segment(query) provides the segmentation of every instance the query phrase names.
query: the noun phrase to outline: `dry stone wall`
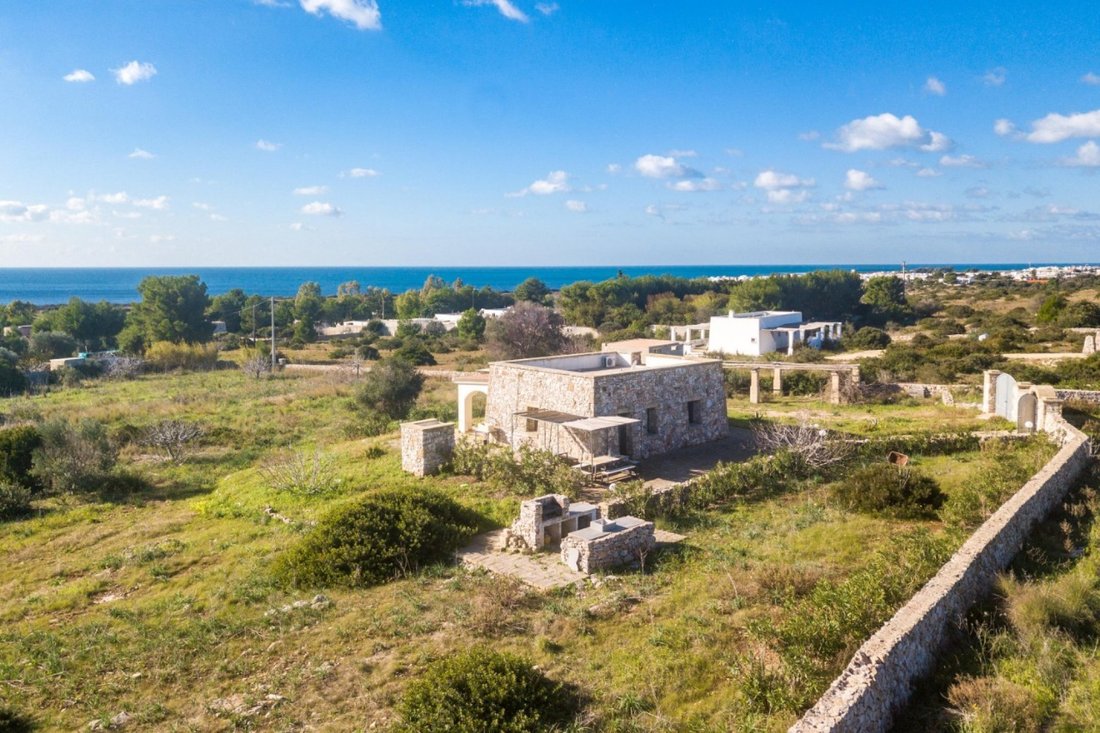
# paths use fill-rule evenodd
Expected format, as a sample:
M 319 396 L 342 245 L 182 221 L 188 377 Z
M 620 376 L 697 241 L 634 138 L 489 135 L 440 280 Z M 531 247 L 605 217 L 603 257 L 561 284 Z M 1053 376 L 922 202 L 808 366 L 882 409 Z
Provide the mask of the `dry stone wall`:
M 1058 505 L 1090 459 L 1088 438 L 1062 419 L 1060 400 L 1047 400 L 1040 426 L 1063 445 L 1055 457 L 989 518 L 918 593 L 858 650 L 852 661 L 813 708 L 789 730 L 799 733 L 827 731 L 888 731 L 896 712 L 908 701 L 915 680 L 929 673 L 950 633 L 973 604 L 988 593 L 996 577 L 1018 553 L 1033 527 Z
M 1089 404 L 1100 404 L 1100 390 L 1085 390 L 1063 389 L 1057 389 L 1056 393 L 1059 399 L 1066 401 L 1072 401 L 1081 402 Z

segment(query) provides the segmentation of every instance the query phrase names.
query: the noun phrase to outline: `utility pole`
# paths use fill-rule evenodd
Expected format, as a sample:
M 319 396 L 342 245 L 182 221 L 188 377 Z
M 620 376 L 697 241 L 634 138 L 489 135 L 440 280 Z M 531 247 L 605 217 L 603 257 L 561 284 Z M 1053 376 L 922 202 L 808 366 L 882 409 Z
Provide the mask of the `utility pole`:
M 271 373 L 274 375 L 276 363 L 276 341 L 275 318 L 275 303 L 273 295 L 270 300 L 271 308 Z
M 255 303 L 251 306 L 252 314 L 252 348 L 256 349 L 256 308 L 259 303 Z

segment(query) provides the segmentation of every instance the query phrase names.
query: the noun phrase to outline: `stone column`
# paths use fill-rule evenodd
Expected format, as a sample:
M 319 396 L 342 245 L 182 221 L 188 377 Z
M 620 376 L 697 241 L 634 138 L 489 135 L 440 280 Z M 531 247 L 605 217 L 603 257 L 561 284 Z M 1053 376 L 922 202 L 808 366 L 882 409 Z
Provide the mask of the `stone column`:
M 780 367 L 776 367 L 773 371 L 773 381 L 772 390 L 775 394 L 780 396 L 783 394 L 782 371 Z
M 861 384 L 861 374 L 859 366 L 854 366 L 851 371 L 851 381 L 853 386 L 857 386 Z
M 841 404 L 841 374 L 837 371 L 830 372 L 830 404 L 837 405 Z
M 997 377 L 1002 373 L 998 370 L 986 370 L 983 374 L 983 394 L 982 409 L 985 414 L 990 415 L 995 414 L 996 408 L 996 389 Z
M 760 369 L 752 369 L 750 372 L 750 382 L 749 401 L 753 404 L 758 404 L 761 402 L 760 389 Z

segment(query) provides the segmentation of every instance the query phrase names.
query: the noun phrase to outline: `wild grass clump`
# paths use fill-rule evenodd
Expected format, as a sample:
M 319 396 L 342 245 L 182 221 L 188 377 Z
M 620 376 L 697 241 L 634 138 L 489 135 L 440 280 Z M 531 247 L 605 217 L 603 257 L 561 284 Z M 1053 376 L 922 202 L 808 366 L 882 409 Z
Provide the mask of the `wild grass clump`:
M 1046 463 L 1054 449 L 1045 438 L 1036 437 L 1025 440 L 992 440 L 982 444 L 982 451 L 987 459 L 985 469 L 966 484 L 953 490 L 941 510 L 941 518 L 948 526 L 965 529 L 973 529 L 986 520 L 1033 475 Z
M 400 721 L 395 727 L 395 733 L 545 733 L 560 729 L 569 723 L 579 707 L 576 695 L 567 687 L 550 679 L 524 658 L 478 647 L 441 659 L 429 666 L 423 675 L 409 685 L 399 707 Z
M 275 561 L 274 576 L 285 583 L 299 587 L 365 587 L 377 585 L 414 572 L 427 565 L 449 561 L 455 549 L 477 530 L 476 517 L 442 493 L 427 490 L 409 491 L 387 490 L 370 495 L 356 503 L 338 509 L 323 518 L 311 532 Z
M 218 359 L 218 350 L 215 344 L 180 344 L 164 341 L 159 341 L 151 345 L 145 352 L 145 362 L 148 367 L 162 371 L 205 371 L 214 369 L 217 365 Z
M 832 488 L 832 497 L 847 510 L 901 519 L 918 519 L 934 517 L 936 512 L 945 502 L 946 496 L 933 478 L 913 468 L 901 467 L 887 463 L 877 463 L 864 466 L 850 473 Z

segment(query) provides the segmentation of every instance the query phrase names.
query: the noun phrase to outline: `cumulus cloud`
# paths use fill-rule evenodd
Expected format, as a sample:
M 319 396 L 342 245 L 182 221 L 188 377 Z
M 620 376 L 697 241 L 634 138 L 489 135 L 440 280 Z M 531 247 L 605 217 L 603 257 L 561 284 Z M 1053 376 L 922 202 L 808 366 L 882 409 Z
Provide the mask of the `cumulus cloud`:
M 549 16 L 559 10 L 560 6 L 556 2 L 544 3 L 546 2 L 536 3 L 536 9 L 545 16 Z
M 558 193 L 567 192 L 571 190 L 568 180 L 568 174 L 564 171 L 550 171 L 545 179 L 536 180 L 524 189 L 507 195 L 514 197 L 522 197 L 528 194 L 541 195 L 548 195 Z
M 268 141 L 264 139 L 260 139 L 255 143 L 255 147 L 259 150 L 266 152 L 274 152 L 278 150 L 282 147 L 282 143 L 276 143 Z
M 119 68 L 111 70 L 115 78 L 117 83 L 125 85 L 132 85 L 136 83 L 150 79 L 157 74 L 157 70 L 153 64 L 146 62 L 141 62 L 134 60 Z
M 74 83 L 87 83 L 95 80 L 95 76 L 90 72 L 84 69 L 76 69 L 62 77 L 64 81 Z
M 648 154 L 640 157 L 635 161 L 634 167 L 641 175 L 652 178 L 679 178 L 702 177 L 700 173 L 682 164 L 673 155 L 665 156 Z
M 836 141 L 823 144 L 826 148 L 848 152 L 854 152 L 862 150 L 879 150 L 902 147 L 914 147 L 927 152 L 940 152 L 950 148 L 951 142 L 947 136 L 941 133 L 923 128 L 913 116 L 907 115 L 900 118 L 890 112 L 854 120 L 839 128 L 836 134 Z
M 36 222 L 45 220 L 49 215 L 49 206 L 42 204 L 25 204 L 18 201 L 0 200 L 0 222 Z
M 939 177 L 943 173 L 932 168 L 924 167 L 919 170 L 915 173 L 919 177 L 926 178 Z
M 677 181 L 671 181 L 667 183 L 667 187 L 671 190 L 683 192 L 702 192 L 720 190 L 723 186 L 718 180 L 707 177 L 700 179 L 685 179 Z
M 1014 134 L 1016 131 L 1016 126 L 1012 121 L 1005 118 L 1001 118 L 996 120 L 995 120 L 993 128 L 995 133 L 1000 136 L 1008 136 Z
M 572 212 L 580 213 L 584 213 L 588 211 L 588 206 L 584 201 L 576 200 L 567 200 L 564 204 L 565 208 Z
M 530 22 L 528 16 L 520 10 L 509 0 L 462 0 L 463 4 L 468 7 L 493 6 L 497 9 L 502 16 L 508 19 L 524 23 Z
M 323 185 L 317 185 L 313 186 L 310 186 L 295 188 L 292 194 L 302 196 L 317 196 L 322 195 L 328 192 L 329 188 Z
M 346 21 L 354 25 L 358 30 L 378 30 L 382 28 L 380 11 L 376 0 L 300 0 L 300 6 L 307 12 L 316 16 L 320 16 L 326 13 L 335 18 Z
M 938 96 L 942 96 L 946 95 L 947 91 L 946 85 L 941 80 L 934 76 L 927 77 L 924 87 L 924 92 Z
M 1100 137 L 1100 109 L 1085 113 L 1074 113 L 1067 115 L 1052 113 L 1032 123 L 1032 131 L 1024 136 L 1028 141 L 1036 143 L 1053 143 L 1060 142 L 1073 137 Z
M 135 148 L 127 157 L 131 159 L 150 160 L 156 158 L 155 154 L 140 148 Z
M 754 186 L 765 191 L 769 202 L 778 204 L 797 203 L 805 201 L 810 194 L 806 189 L 815 185 L 815 181 L 811 179 L 803 179 L 793 174 L 783 173 L 770 169 L 759 172 L 754 181 Z
M 379 171 L 369 168 L 356 167 L 349 170 L 345 173 L 340 175 L 352 178 L 361 178 L 376 177 L 380 175 Z
M 940 166 L 948 167 L 985 168 L 986 164 L 972 155 L 964 154 L 957 156 L 945 155 L 940 158 Z
M 165 195 L 163 195 L 150 199 L 136 199 L 131 202 L 135 207 L 146 208 L 156 210 L 164 210 L 168 208 L 169 197 Z
M 110 193 L 97 195 L 93 197 L 99 201 L 110 204 L 115 205 L 123 204 L 128 202 L 129 198 L 126 192 L 117 192 L 115 193 Z
M 990 70 L 982 77 L 983 82 L 988 86 L 1002 86 L 1006 80 L 1006 69 L 1003 67 L 997 67 Z
M 342 210 L 330 203 L 326 202 L 315 201 L 301 207 L 300 211 L 304 214 L 318 216 L 323 216 L 338 217 L 344 214 Z
M 1070 166 L 1093 167 L 1100 167 L 1100 148 L 1095 141 L 1088 141 L 1077 149 L 1075 157 L 1063 159 L 1062 164 Z
M 879 181 L 875 179 L 869 174 L 863 171 L 855 169 L 850 169 L 846 172 L 845 187 L 851 191 L 864 191 L 874 189 L 880 189 L 885 187 Z
M 1087 85 L 1094 86 L 1100 86 L 1100 76 L 1090 71 L 1089 71 L 1080 78 L 1081 82 Z

